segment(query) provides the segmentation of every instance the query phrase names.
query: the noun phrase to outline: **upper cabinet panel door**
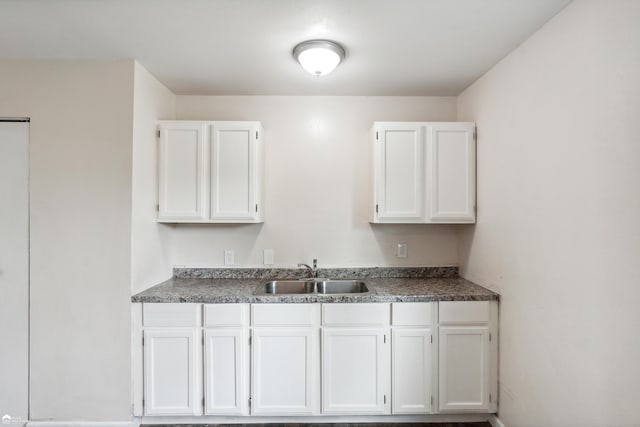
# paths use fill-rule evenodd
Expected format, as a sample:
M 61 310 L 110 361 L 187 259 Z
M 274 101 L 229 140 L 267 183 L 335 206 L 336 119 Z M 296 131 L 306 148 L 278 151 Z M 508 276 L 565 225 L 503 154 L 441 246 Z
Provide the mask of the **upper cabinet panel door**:
M 258 203 L 256 199 L 257 181 L 256 171 L 257 167 L 257 147 L 259 134 L 257 126 L 253 124 L 237 123 L 233 124 L 215 123 L 212 127 L 211 170 L 211 219 L 230 220 L 247 220 L 257 217 L 258 211 Z
M 427 142 L 428 174 L 430 206 L 428 217 L 429 222 L 438 222 L 461 223 L 475 221 L 475 156 L 474 123 L 434 123 L 429 126 Z
M 376 219 L 382 222 L 424 222 L 425 191 L 424 166 L 424 139 L 422 126 L 408 125 L 394 126 L 380 126 L 376 132 L 376 146 L 374 164 L 374 178 L 376 187 Z
M 184 123 L 164 123 L 160 127 L 159 168 L 159 208 L 158 219 L 163 220 L 201 220 L 205 218 L 206 195 L 205 160 L 205 125 L 201 123 L 186 122 Z

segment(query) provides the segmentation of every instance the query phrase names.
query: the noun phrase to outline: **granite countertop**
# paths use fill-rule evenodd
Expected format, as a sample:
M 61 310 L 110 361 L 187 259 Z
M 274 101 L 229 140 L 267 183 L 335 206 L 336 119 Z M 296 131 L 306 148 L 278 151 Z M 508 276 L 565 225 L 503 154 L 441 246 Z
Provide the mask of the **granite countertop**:
M 331 269 L 319 270 L 319 277 L 344 278 L 356 278 L 364 280 L 370 292 L 361 294 L 320 295 L 316 294 L 254 295 L 255 290 L 271 278 L 290 279 L 299 277 L 301 269 L 174 269 L 174 277 L 151 288 L 132 296 L 131 302 L 144 303 L 306 303 L 391 302 L 466 301 L 498 300 L 500 295 L 485 288 L 457 276 L 457 267 L 423 267 L 419 268 L 395 268 Z

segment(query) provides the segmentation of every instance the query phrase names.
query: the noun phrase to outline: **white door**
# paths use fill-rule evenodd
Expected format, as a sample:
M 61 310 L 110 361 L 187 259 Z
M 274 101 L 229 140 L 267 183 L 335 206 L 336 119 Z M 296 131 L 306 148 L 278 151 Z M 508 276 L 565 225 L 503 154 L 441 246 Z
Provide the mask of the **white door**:
M 257 217 L 258 209 L 256 200 L 257 180 L 256 170 L 257 166 L 257 145 L 259 136 L 257 126 L 249 123 L 216 123 L 212 125 L 211 164 L 211 219 L 224 220 L 245 220 Z
M 388 331 L 382 328 L 323 328 L 322 335 L 322 413 L 327 414 L 388 414 L 390 405 L 389 385 L 390 369 Z
M 424 163 L 424 142 L 423 127 L 414 125 L 403 125 L 401 126 L 380 126 L 376 131 L 375 169 L 376 191 L 377 195 L 376 200 L 376 218 L 382 221 L 395 222 L 424 222 L 424 196 L 425 190 Z
M 396 414 L 429 413 L 433 411 L 431 406 L 433 393 L 432 382 L 434 365 L 432 332 L 430 328 L 411 328 L 403 329 L 397 328 L 393 330 L 392 357 L 392 395 L 393 399 L 392 412 Z
M 427 144 L 428 149 L 429 191 L 430 207 L 428 215 L 430 222 L 475 222 L 475 158 L 474 123 L 436 123 L 429 125 Z
M 439 377 L 439 405 L 440 411 L 476 410 L 485 411 L 489 410 L 490 368 L 490 353 L 489 330 L 488 326 L 441 326 L 439 334 L 439 358 L 440 362 Z
M 29 233 L 28 222 L 29 218 L 28 195 L 29 122 L 10 122 L 0 120 L 0 342 L 2 346 L 0 353 L 0 416 L 8 415 L 16 422 L 26 422 L 28 415 L 28 345 L 29 290 L 28 286 L 29 264 Z
M 408 125 L 382 126 L 377 128 L 374 154 L 376 190 L 376 219 L 382 222 L 424 222 L 425 195 L 424 156 L 424 139 L 422 126 Z
M 201 350 L 200 341 L 197 335 L 197 328 L 155 328 L 144 330 L 144 409 L 145 415 L 200 415 L 202 411 L 201 400 Z
M 165 123 L 160 126 L 159 173 L 159 220 L 205 220 L 206 196 L 209 187 L 206 180 L 205 147 L 205 138 L 206 128 L 203 123 Z
M 297 328 L 275 327 L 273 328 L 254 328 L 252 335 L 252 387 L 251 414 L 256 415 L 285 415 L 312 414 L 314 409 L 314 400 L 317 375 L 315 371 L 317 365 L 315 355 L 316 349 L 314 336 L 318 337 L 311 328 Z
M 204 355 L 205 359 L 204 364 L 205 376 L 204 381 L 205 415 L 248 415 L 248 378 L 247 365 L 248 339 L 243 328 L 234 327 L 230 328 L 224 328 L 204 329 Z

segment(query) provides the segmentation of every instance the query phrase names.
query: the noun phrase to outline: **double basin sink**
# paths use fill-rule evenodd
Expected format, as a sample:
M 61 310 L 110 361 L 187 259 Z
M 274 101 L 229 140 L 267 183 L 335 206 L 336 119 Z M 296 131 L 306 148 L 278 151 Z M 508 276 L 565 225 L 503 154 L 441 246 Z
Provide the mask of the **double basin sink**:
M 341 280 L 319 279 L 315 278 L 313 279 L 289 280 L 275 280 L 267 282 L 256 289 L 253 295 L 276 295 L 299 294 L 355 294 L 368 293 L 369 290 L 364 282 L 360 280 Z

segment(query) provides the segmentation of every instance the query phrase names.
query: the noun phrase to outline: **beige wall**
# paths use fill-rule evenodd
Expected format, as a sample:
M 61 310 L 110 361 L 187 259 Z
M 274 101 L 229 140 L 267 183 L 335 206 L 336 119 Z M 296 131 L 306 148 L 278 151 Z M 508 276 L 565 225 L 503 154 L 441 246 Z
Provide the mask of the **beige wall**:
M 157 215 L 156 206 L 158 202 L 157 147 L 156 129 L 158 120 L 175 118 L 175 104 L 176 96 L 137 62 L 135 68 L 133 123 L 132 226 L 131 245 L 131 283 L 132 293 L 136 293 L 171 277 L 172 271 L 169 257 L 170 243 L 170 228 L 157 223 L 156 219 Z
M 130 302 L 131 157 L 133 82 L 133 61 L 0 61 L 0 116 L 31 116 L 30 137 L 30 284 L 31 289 L 30 416 L 32 420 L 125 420 L 130 418 Z
M 369 225 L 368 220 L 370 129 L 374 120 L 424 120 L 443 121 L 456 119 L 456 97 L 343 97 L 305 96 L 297 97 L 275 96 L 177 96 L 177 119 L 235 120 L 259 120 L 264 125 L 266 162 L 265 223 L 261 225 L 176 225 L 172 237 L 172 260 L 175 265 L 204 266 L 223 265 L 223 250 L 232 248 L 236 253 L 236 266 L 261 266 L 263 249 L 274 249 L 275 265 L 288 266 L 318 258 L 320 266 L 429 265 L 451 265 L 457 263 L 457 237 L 455 227 L 439 225 Z M 395 258 L 395 246 L 399 241 L 408 243 L 409 255 L 406 259 Z
M 640 424 L 637 403 L 640 399 L 640 310 L 638 306 L 640 299 L 640 162 L 640 1 L 576 1 L 458 97 L 458 120 L 476 120 L 478 129 L 478 225 L 466 228 L 460 238 L 460 260 L 464 277 L 496 290 L 502 294 L 500 329 L 500 417 L 507 426 L 635 426 Z

